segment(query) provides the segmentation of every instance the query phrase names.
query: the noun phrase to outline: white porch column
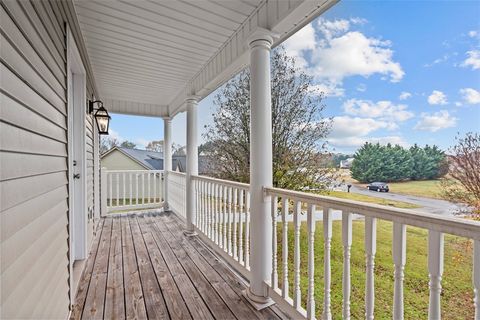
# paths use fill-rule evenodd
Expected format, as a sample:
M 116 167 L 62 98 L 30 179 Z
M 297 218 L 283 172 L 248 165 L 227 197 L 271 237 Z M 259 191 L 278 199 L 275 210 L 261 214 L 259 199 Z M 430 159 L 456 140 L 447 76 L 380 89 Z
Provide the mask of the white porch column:
M 164 210 L 167 211 L 169 210 L 168 199 L 168 171 L 172 171 L 172 148 L 171 131 L 171 127 L 172 119 L 168 117 L 163 118 L 164 122 L 164 146 L 163 150 L 164 154 Z
M 251 106 L 250 127 L 251 136 L 250 149 L 250 183 L 251 205 L 250 241 L 251 249 L 250 264 L 252 276 L 246 296 L 251 300 L 258 309 L 265 307 L 273 303 L 268 296 L 268 288 L 264 285 L 264 281 L 270 281 L 272 266 L 272 236 L 271 201 L 270 197 L 264 197 L 263 186 L 272 186 L 272 134 L 271 101 L 270 53 L 273 40 L 271 34 L 268 30 L 258 30 L 249 38 L 250 56 L 250 102 Z
M 191 97 L 186 100 L 187 106 L 187 130 L 186 171 L 186 235 L 194 235 L 194 222 L 196 217 L 195 204 L 195 194 L 194 185 L 191 176 L 198 174 L 198 155 L 197 132 L 197 109 L 198 97 Z

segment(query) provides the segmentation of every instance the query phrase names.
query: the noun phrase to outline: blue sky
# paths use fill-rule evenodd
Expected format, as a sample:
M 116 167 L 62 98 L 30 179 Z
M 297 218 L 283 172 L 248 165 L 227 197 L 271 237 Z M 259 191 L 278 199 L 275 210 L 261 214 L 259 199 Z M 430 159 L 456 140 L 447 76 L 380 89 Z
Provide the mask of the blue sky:
M 352 152 L 365 142 L 396 143 L 406 146 L 414 144 L 435 144 L 445 149 L 452 145 L 457 132 L 479 131 L 480 125 L 480 1 L 341 1 L 334 7 L 298 32 L 284 43 L 288 53 L 297 57 L 299 66 L 314 77 L 315 84 L 327 94 L 325 115 L 334 117 L 333 127 L 328 140 L 332 150 L 340 152 Z M 115 136 L 135 142 L 141 147 L 151 140 L 163 138 L 163 120 L 154 118 L 113 115 L 111 127 Z M 200 136 L 212 119 L 214 93 L 199 103 L 199 124 Z M 173 123 L 173 142 L 185 145 L 185 113 L 175 116 Z

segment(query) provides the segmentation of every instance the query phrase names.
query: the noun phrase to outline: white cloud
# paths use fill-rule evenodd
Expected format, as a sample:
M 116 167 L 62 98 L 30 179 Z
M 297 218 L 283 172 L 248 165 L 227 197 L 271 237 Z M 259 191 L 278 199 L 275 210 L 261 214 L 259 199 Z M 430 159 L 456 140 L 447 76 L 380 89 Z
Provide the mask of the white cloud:
M 432 114 L 426 113 L 422 113 L 420 121 L 419 120 L 413 129 L 424 131 L 436 132 L 436 131 L 456 126 L 458 119 L 450 115 L 447 110 L 442 110 Z
M 381 137 L 370 137 L 367 135 L 379 130 L 391 130 L 396 128 L 392 123 L 371 118 L 365 118 L 345 116 L 336 116 L 333 120 L 332 130 L 328 139 L 329 143 L 335 146 L 342 147 L 358 147 L 362 145 L 366 142 L 378 143 L 385 144 L 389 143 L 407 146 L 407 144 L 402 137 L 389 135 Z
M 468 36 L 472 38 L 475 38 L 478 34 L 478 32 L 474 30 L 472 30 L 468 32 Z
M 471 66 L 473 70 L 480 69 L 480 50 L 470 50 L 472 51 L 467 51 L 466 54 L 468 57 L 460 66 L 467 67 Z
M 390 42 L 375 38 L 370 38 L 358 31 L 350 31 L 352 26 L 366 23 L 366 19 L 359 18 L 339 19 L 333 20 L 319 19 L 317 26 L 317 35 L 312 24 L 308 24 L 283 43 L 288 55 L 295 56 L 298 66 L 314 76 L 316 81 L 323 86 L 328 96 L 342 96 L 344 91 L 342 87 L 344 78 L 352 76 L 358 76 L 368 77 L 375 74 L 382 74 L 382 80 L 389 80 L 393 82 L 398 82 L 403 78 L 404 72 L 398 62 L 393 61 L 393 53 Z
M 345 90 L 341 87 L 340 87 L 335 83 L 328 82 L 324 82 L 319 84 L 311 86 L 311 90 L 313 91 L 322 92 L 328 97 L 339 97 L 344 96 L 344 94 Z
M 397 121 L 402 122 L 407 120 L 413 117 L 415 115 L 413 113 L 407 110 L 407 105 L 401 104 L 396 105 L 390 101 L 386 100 L 374 102 L 367 100 L 349 99 L 343 104 L 343 108 L 345 113 L 356 116 L 360 116 L 373 118 L 377 118 L 384 121 Z M 393 126 L 396 123 L 392 122 Z
M 433 90 L 431 95 L 428 98 L 428 103 L 431 105 L 443 105 L 447 104 L 447 99 L 446 95 L 442 92 L 437 90 Z
M 459 91 L 462 96 L 463 100 L 468 104 L 474 105 L 475 104 L 480 104 L 480 91 L 478 91 L 472 88 L 464 88 Z
M 115 139 L 120 143 L 126 140 L 116 131 L 111 128 L 109 128 L 109 138 L 114 139 Z
M 301 68 L 308 68 L 308 63 L 304 57 L 305 50 L 306 51 L 315 49 L 316 43 L 315 35 L 315 31 L 311 23 L 310 23 L 293 35 L 283 43 L 284 46 L 288 55 L 295 57 L 296 61 L 296 65 Z
M 360 84 L 356 87 L 357 92 L 358 91 L 360 92 L 364 92 L 368 89 L 367 88 L 366 84 L 362 83 Z
M 393 52 L 389 47 L 391 43 L 374 38 L 368 38 L 363 34 L 357 31 L 352 31 L 342 35 L 319 43 L 318 49 L 312 52 L 312 62 L 314 66 L 314 74 L 319 78 L 341 83 L 345 77 L 359 75 L 365 77 L 378 73 L 383 75 L 389 77 L 391 82 L 398 82 L 403 78 L 404 73 L 399 63 L 392 60 Z
M 455 106 L 460 107 L 463 105 L 461 102 L 457 101 L 455 102 Z
M 409 99 L 412 95 L 411 93 L 407 92 L 403 91 L 405 92 L 401 92 L 401 94 L 399 96 L 399 100 L 404 100 Z

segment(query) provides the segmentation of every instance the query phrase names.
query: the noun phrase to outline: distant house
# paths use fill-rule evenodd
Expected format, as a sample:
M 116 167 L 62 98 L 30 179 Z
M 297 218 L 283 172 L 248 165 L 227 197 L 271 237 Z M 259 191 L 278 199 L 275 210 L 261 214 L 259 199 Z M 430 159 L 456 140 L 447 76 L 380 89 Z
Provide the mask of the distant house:
M 162 152 L 157 152 L 153 151 L 120 147 L 115 147 L 101 155 L 101 167 L 107 168 L 107 170 L 164 170 L 164 156 Z M 172 156 L 172 171 L 185 172 L 186 170 L 186 155 L 181 155 L 175 156 Z M 198 166 L 199 174 L 206 174 L 207 170 L 206 161 L 206 156 L 199 156 L 199 164 Z
M 351 168 L 354 158 L 348 158 L 344 160 L 341 160 L 340 163 L 340 168 L 344 169 L 348 169 Z

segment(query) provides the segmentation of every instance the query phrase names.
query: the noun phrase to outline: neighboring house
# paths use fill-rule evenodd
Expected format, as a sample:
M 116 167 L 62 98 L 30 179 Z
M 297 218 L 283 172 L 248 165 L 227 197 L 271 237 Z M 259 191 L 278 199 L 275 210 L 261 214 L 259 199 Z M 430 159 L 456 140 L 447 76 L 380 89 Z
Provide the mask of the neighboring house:
M 120 147 L 114 147 L 101 155 L 101 166 L 110 170 L 163 170 L 163 153 L 154 151 L 135 149 Z
M 164 157 L 162 152 L 157 152 L 153 151 L 120 147 L 115 147 L 101 155 L 101 167 L 110 170 L 163 170 L 164 162 Z M 172 170 L 179 172 L 186 172 L 186 155 L 172 155 Z M 199 159 L 198 170 L 199 174 L 207 174 L 207 156 L 200 155 L 198 158 Z
M 344 160 L 341 160 L 340 163 L 340 168 L 344 169 L 348 169 L 351 168 L 354 158 L 348 158 Z

